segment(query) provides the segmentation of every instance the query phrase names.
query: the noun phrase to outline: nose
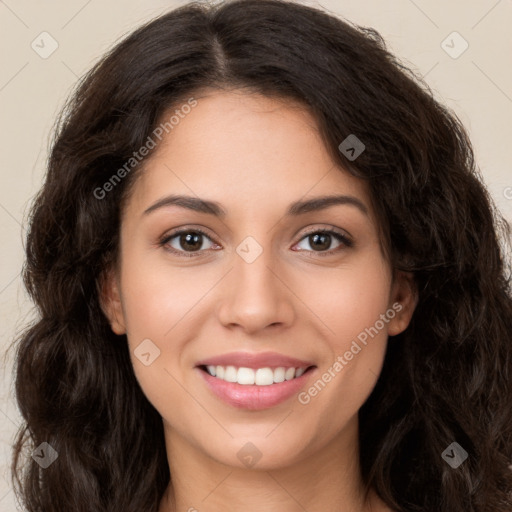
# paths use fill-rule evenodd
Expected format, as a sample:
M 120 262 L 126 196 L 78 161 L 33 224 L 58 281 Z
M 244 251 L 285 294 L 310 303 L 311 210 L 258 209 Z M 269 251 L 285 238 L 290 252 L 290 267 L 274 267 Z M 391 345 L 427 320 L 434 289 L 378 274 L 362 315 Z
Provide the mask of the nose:
M 233 268 L 223 281 L 223 291 L 218 310 L 219 321 L 226 327 L 237 327 L 248 333 L 255 333 L 269 327 L 282 327 L 292 325 L 295 314 L 293 302 L 293 294 L 286 282 L 285 276 L 280 274 L 279 265 L 275 264 L 270 250 L 264 250 L 254 261 L 249 263 L 236 253 L 233 257 Z

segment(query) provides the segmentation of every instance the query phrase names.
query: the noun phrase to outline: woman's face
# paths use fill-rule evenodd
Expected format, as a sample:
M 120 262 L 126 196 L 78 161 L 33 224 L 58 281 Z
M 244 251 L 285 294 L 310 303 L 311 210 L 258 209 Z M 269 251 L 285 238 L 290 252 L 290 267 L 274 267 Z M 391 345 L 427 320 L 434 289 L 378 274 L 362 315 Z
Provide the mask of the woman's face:
M 197 105 L 182 115 L 152 152 L 122 214 L 119 266 L 105 286 L 104 307 L 116 334 L 126 333 L 135 374 L 145 395 L 163 417 L 167 442 L 232 466 L 282 467 L 300 461 L 334 445 L 352 447 L 357 426 L 357 412 L 372 391 L 382 367 L 388 336 L 401 332 L 408 324 L 414 306 L 408 278 L 400 273 L 393 282 L 390 267 L 380 250 L 377 223 L 365 183 L 334 164 L 321 140 L 314 119 L 299 107 L 266 97 L 234 92 L 216 92 L 197 100 Z M 215 208 L 205 207 L 202 201 L 215 202 Z

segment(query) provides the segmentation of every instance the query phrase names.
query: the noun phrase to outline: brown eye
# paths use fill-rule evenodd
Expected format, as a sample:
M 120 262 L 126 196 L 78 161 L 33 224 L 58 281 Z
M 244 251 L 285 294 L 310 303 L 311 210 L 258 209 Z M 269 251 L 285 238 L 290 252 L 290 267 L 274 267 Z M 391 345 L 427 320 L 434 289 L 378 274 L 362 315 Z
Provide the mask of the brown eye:
M 348 247 L 352 247 L 353 243 L 347 236 L 332 230 L 316 230 L 318 231 L 311 232 L 302 238 L 298 245 L 300 248 L 300 243 L 304 243 L 306 240 L 308 247 L 303 247 L 299 249 L 302 251 L 307 251 L 319 253 L 319 255 L 328 255 Z M 330 247 L 334 240 L 338 245 L 334 248 Z
M 203 240 L 202 239 L 203 235 L 198 233 L 187 233 L 185 234 L 180 234 L 178 239 L 179 243 L 184 250 L 191 251 L 196 251 L 201 249 L 202 244 Z
M 199 253 L 212 247 L 205 247 L 205 242 L 209 240 L 212 245 L 214 244 L 209 236 L 201 230 L 197 229 L 189 229 L 175 232 L 166 236 L 160 241 L 160 245 L 164 247 L 171 252 L 179 255 L 188 256 L 193 256 L 193 253 Z
M 310 242 L 310 246 L 317 250 L 328 250 L 331 244 L 332 240 L 331 235 L 324 233 L 316 233 L 318 234 L 309 235 L 308 237 Z

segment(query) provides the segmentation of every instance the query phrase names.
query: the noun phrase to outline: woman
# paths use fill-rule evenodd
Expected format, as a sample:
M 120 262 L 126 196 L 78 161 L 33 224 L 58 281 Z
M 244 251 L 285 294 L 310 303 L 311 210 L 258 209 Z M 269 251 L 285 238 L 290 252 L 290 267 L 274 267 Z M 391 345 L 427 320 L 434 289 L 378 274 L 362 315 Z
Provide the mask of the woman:
M 27 510 L 120 511 L 402 511 L 477 512 L 506 511 L 512 504 L 512 344 L 512 301 L 499 236 L 507 231 L 475 169 L 470 141 L 457 117 L 435 101 L 430 91 L 390 54 L 376 31 L 356 27 L 313 8 L 275 0 L 245 0 L 209 7 L 193 3 L 168 13 L 132 33 L 89 72 L 62 114 L 45 182 L 33 206 L 24 280 L 41 316 L 17 341 L 16 394 L 27 427 L 16 440 L 12 470 Z M 26 471 L 21 471 L 25 446 L 31 453 Z

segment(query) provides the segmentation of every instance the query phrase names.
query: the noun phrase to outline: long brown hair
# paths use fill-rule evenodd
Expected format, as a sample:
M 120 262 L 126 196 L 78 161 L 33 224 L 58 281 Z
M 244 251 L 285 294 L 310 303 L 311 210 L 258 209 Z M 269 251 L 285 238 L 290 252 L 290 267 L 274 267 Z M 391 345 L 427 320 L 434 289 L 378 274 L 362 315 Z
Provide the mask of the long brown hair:
M 375 30 L 359 27 L 314 8 L 279 0 L 241 0 L 218 5 L 188 4 L 147 23 L 119 43 L 81 80 L 58 120 L 44 183 L 31 209 L 23 280 L 40 316 L 16 340 L 15 387 L 17 402 L 25 422 L 14 444 L 12 471 L 16 492 L 29 512 L 155 511 L 170 478 L 161 418 L 140 389 L 131 365 L 126 337 L 114 335 L 99 304 L 98 283 L 102 271 L 117 258 L 121 209 L 142 163 L 134 167 L 100 199 L 96 192 L 143 146 L 164 112 L 203 88 L 240 88 L 298 101 L 314 114 L 327 148 L 339 164 L 368 182 L 394 268 L 413 272 L 420 298 L 409 328 L 390 341 L 382 373 L 373 392 L 360 410 L 360 458 L 365 490 L 374 489 L 392 509 L 410 512 L 501 512 L 512 507 L 512 351 L 512 309 L 510 274 L 499 240 L 508 240 L 508 226 L 495 209 L 476 168 L 470 141 L 458 117 L 434 99 L 429 87 L 387 51 L 384 41 Z M 337 147 L 349 134 L 355 134 L 367 147 L 355 161 L 349 161 Z M 44 470 L 28 454 L 45 441 L 57 452 L 59 458 Z M 450 467 L 441 454 L 455 441 L 469 454 L 459 468 Z

